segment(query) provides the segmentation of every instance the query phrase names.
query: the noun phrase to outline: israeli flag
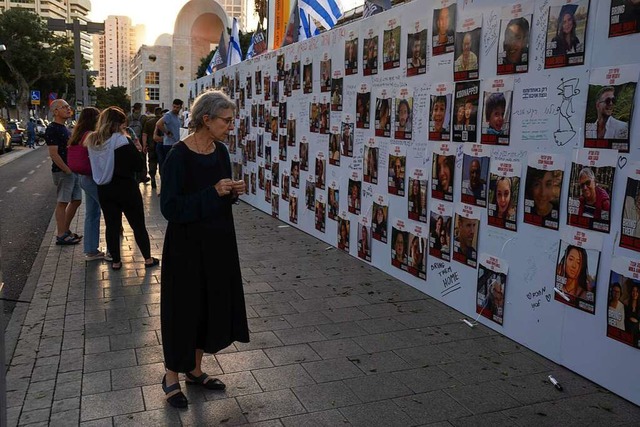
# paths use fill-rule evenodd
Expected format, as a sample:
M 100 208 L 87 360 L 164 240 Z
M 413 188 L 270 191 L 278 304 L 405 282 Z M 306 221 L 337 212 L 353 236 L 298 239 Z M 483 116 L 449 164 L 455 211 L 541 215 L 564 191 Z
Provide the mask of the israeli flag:
M 242 60 L 242 56 L 240 47 L 239 42 L 239 36 L 237 18 L 233 18 L 233 23 L 231 37 L 229 43 L 228 55 L 227 66 L 231 66 L 240 63 Z
M 321 33 L 317 27 L 314 20 L 308 15 L 305 15 L 305 13 L 302 9 L 298 9 L 299 13 L 300 27 L 298 42 L 312 37 Z
M 338 0 L 300 0 L 299 2 L 301 23 L 304 16 L 308 20 L 310 16 L 315 19 L 327 30 L 333 28 L 336 24 L 338 20 L 342 15 L 342 6 Z

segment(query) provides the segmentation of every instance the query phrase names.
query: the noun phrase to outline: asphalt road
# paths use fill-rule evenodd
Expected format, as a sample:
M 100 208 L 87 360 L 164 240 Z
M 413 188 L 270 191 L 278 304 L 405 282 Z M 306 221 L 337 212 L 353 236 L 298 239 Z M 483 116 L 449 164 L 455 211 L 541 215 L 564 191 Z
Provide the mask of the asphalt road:
M 41 146 L 5 164 L 7 160 L 21 150 L 30 150 L 25 147 L 14 147 L 14 151 L 0 156 L 0 235 L 2 276 L 4 287 L 0 296 L 10 299 L 19 299 L 54 211 L 56 200 L 55 190 L 51 176 L 51 164 L 46 146 Z M 15 302 L 3 301 L 6 322 L 15 307 Z

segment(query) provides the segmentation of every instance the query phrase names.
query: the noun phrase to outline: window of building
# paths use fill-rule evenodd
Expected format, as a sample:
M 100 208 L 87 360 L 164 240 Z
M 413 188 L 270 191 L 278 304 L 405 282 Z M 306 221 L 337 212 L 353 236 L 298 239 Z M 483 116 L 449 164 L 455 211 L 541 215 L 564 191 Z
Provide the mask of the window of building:
M 159 84 L 159 72 L 151 72 L 147 71 L 146 73 L 145 71 L 145 84 Z
M 159 101 L 160 97 L 159 88 L 151 88 L 147 87 L 146 89 L 145 87 L 145 100 L 150 101 Z

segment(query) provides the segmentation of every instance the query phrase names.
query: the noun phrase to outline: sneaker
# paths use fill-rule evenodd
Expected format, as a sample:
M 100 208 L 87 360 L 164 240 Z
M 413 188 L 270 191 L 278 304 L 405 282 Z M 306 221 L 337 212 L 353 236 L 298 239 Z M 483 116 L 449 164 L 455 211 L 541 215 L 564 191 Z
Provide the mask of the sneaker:
M 85 260 L 87 261 L 91 261 L 105 258 L 105 253 L 101 251 L 98 251 L 94 253 L 89 253 L 85 254 Z
M 113 259 L 110 253 L 107 252 L 104 256 L 104 260 L 109 262 L 113 261 Z

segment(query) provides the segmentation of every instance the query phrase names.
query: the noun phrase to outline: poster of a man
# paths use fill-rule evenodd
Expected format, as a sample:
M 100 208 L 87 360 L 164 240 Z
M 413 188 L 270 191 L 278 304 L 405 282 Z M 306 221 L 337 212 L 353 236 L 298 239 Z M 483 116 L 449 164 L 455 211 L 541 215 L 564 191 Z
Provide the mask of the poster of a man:
M 612 0 L 610 8 L 609 33 L 609 37 L 617 37 L 640 32 L 640 0 Z
M 361 181 L 353 177 L 349 179 L 347 199 L 348 199 L 348 212 L 360 215 L 361 205 Z
M 358 256 L 359 258 L 369 262 L 371 261 L 371 234 L 370 227 L 367 226 L 368 222 L 368 217 L 363 217 L 358 223 L 358 230 L 357 234 L 358 238 Z
M 378 73 L 378 35 L 372 35 L 371 33 L 369 38 L 364 39 L 363 48 L 363 75 L 365 76 L 374 75 Z M 370 30 L 372 34 L 374 30 Z
M 508 269 L 508 265 L 506 261 L 500 258 L 484 253 L 480 253 L 478 261 L 478 273 L 476 303 L 476 313 L 501 325 L 503 324 L 505 300 L 505 294 Z
M 464 204 L 460 204 L 456 207 L 454 227 L 454 248 L 453 259 L 458 262 L 473 268 L 477 267 L 477 254 L 480 212 L 480 208 Z
M 358 38 L 354 38 L 345 41 L 345 52 L 344 59 L 345 71 L 345 75 L 352 75 L 358 73 Z
M 440 91 L 436 94 L 432 94 L 430 97 L 429 132 L 429 140 L 434 141 L 449 141 L 451 136 L 450 127 L 450 123 L 451 119 L 450 110 L 452 96 L 451 93 L 445 93 Z M 446 90 L 447 86 L 443 84 L 442 90 Z
M 359 129 L 370 129 L 370 114 L 371 94 L 368 90 L 363 92 L 358 92 L 356 96 L 356 127 Z
M 396 109 L 394 138 L 404 140 L 412 140 L 413 122 L 413 98 L 403 91 L 400 97 L 396 97 Z
M 388 70 L 400 67 L 400 57 L 401 27 L 396 24 L 397 19 L 393 18 L 387 24 L 389 29 L 385 29 L 383 33 L 383 69 Z
M 418 75 L 426 73 L 426 59 L 427 29 L 422 29 L 424 30 L 414 33 L 408 34 L 407 53 L 406 57 L 407 59 L 407 77 Z
M 378 155 L 379 149 L 374 145 L 376 140 L 374 140 L 365 145 L 365 153 L 363 167 L 363 175 L 364 181 L 369 183 L 376 184 L 378 183 Z
M 454 71 L 454 81 L 460 81 L 472 79 L 477 79 L 479 76 L 479 59 L 481 32 L 482 16 L 465 19 L 464 24 L 456 33 Z
M 372 235 L 374 239 L 382 242 L 383 243 L 387 243 L 388 223 L 387 219 L 388 217 L 388 205 L 385 198 L 379 195 L 373 203 L 372 212 Z
M 432 173 L 431 190 L 432 198 L 447 201 L 453 201 L 453 188 L 455 169 L 455 155 L 450 153 L 451 147 L 445 143 L 434 150 L 432 164 Z
M 456 20 L 456 3 L 449 1 L 442 2 L 443 7 L 439 9 L 434 9 L 432 29 L 434 29 L 432 39 L 432 55 L 435 56 L 446 54 L 454 51 L 454 32 Z
M 497 75 L 520 73 L 527 73 L 529 64 L 529 52 L 530 30 L 533 14 L 533 2 L 527 2 L 503 7 L 502 14 L 500 36 L 498 43 L 497 68 Z
M 529 157 L 525 185 L 524 212 L 524 222 L 533 225 L 554 230 L 559 230 L 560 200 L 564 171 L 564 158 L 559 155 L 532 153 Z
M 398 228 L 394 225 L 392 228 L 392 232 L 391 259 L 391 264 L 395 267 L 406 271 L 408 267 L 407 264 L 407 251 L 409 236 L 408 232 Z
M 384 92 L 381 96 L 376 98 L 375 123 L 375 135 L 381 137 L 390 137 L 391 133 L 391 116 L 392 98 L 388 97 L 387 98 Z
M 388 190 L 389 194 L 393 194 L 399 196 L 404 196 L 405 192 L 405 180 L 406 158 L 405 154 L 400 149 L 400 147 L 396 146 L 394 151 L 389 156 L 388 183 Z
M 606 148 L 618 150 L 625 153 L 630 151 L 630 131 L 635 95 L 640 68 L 636 65 L 628 65 L 595 69 L 591 71 L 585 121 L 585 147 L 592 148 Z
M 489 163 L 491 152 L 487 147 L 476 144 L 470 146 L 466 144 L 463 148 L 463 156 L 462 177 L 461 200 L 464 203 L 483 207 L 487 206 Z
M 331 92 L 331 76 L 332 72 L 331 65 L 331 58 L 327 58 L 327 59 L 320 61 L 320 77 L 321 75 L 320 86 L 321 92 Z

